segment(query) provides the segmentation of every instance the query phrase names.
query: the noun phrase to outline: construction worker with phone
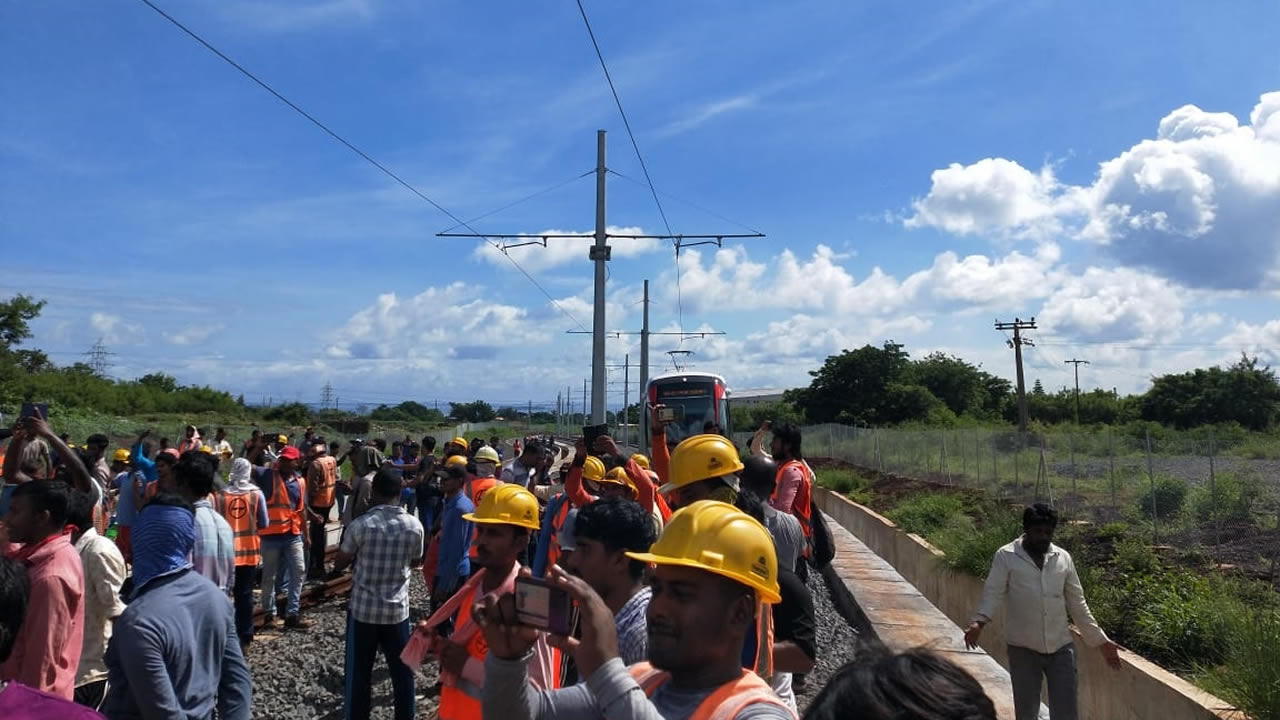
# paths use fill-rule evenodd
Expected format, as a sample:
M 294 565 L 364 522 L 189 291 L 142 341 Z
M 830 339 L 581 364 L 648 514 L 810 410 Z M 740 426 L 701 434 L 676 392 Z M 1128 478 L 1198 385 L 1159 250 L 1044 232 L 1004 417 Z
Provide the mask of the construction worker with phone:
M 652 597 L 646 614 L 649 662 L 625 666 L 618 656 L 615 615 L 588 584 L 557 567 L 550 572 L 550 583 L 574 598 L 580 612 L 580 637 L 549 636 L 549 643 L 573 654 L 585 683 L 558 690 L 537 690 L 528 681 L 526 665 L 539 631 L 518 623 L 514 596 L 486 597 L 475 611 L 489 646 L 483 702 L 484 716 L 512 720 L 676 719 L 701 720 L 783 720 L 796 718 L 762 678 L 741 666 L 742 653 L 761 605 L 779 602 L 774 544 L 765 527 L 735 507 L 715 501 L 701 501 L 678 510 L 648 553 L 626 553 L 632 559 L 653 564 Z

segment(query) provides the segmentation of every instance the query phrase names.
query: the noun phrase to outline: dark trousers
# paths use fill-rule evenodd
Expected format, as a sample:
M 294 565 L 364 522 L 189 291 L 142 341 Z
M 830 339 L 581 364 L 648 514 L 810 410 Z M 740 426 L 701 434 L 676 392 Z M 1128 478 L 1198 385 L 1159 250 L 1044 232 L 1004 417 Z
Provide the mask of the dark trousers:
M 325 525 L 332 509 L 332 505 L 323 507 L 311 505 L 310 509 L 325 521 L 319 523 L 309 522 L 310 544 L 309 574 L 317 576 L 324 575 L 326 571 L 325 564 L 325 552 L 327 548 L 327 533 Z
M 1048 689 L 1049 713 L 1051 720 L 1076 720 L 1078 716 L 1078 682 L 1076 658 L 1074 644 L 1069 643 L 1055 652 L 1046 654 L 1018 646 L 1008 645 L 1009 670 L 1015 704 L 1015 716 L 1017 720 L 1035 720 L 1039 713 L 1042 682 L 1047 682 Z
M 377 653 L 380 649 L 388 665 L 393 685 L 394 713 L 395 720 L 411 720 L 415 713 L 414 672 L 401 662 L 400 655 L 409 639 L 411 631 L 408 619 L 394 624 L 370 624 L 357 621 L 348 614 L 345 661 L 344 720 L 366 720 L 370 717 L 372 673 Z
M 252 640 L 254 635 L 253 619 L 254 603 L 253 591 L 258 567 L 250 565 L 236 565 L 233 580 L 234 613 L 237 634 L 241 641 L 246 643 Z

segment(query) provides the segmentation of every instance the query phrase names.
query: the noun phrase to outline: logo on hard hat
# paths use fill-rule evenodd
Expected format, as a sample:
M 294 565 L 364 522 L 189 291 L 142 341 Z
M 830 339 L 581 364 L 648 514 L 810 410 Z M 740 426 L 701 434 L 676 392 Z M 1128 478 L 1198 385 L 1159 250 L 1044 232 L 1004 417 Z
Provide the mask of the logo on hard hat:
M 717 469 L 722 466 L 722 462 L 718 457 L 712 456 L 708 461 L 708 469 L 711 470 Z
M 767 580 L 769 576 L 766 557 L 760 555 L 752 566 L 752 572 L 762 578 Z

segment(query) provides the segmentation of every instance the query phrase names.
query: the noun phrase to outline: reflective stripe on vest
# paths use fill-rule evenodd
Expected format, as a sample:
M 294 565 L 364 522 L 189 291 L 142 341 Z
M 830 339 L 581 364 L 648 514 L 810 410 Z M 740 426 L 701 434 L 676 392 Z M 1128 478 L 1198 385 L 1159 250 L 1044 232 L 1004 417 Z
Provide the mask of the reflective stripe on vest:
M 335 458 L 324 456 L 314 460 L 312 467 L 316 472 L 308 473 L 308 501 L 312 506 L 323 508 L 332 506 L 335 501 L 335 491 L 337 475 L 337 464 Z
M 302 534 L 302 507 L 306 494 L 305 483 L 300 479 L 296 480 L 299 484 L 299 499 L 296 507 L 291 505 L 287 485 L 280 473 L 273 468 L 273 490 L 272 497 L 267 500 L 268 527 L 259 531 L 259 535 Z
M 258 506 L 260 491 L 255 489 L 246 493 L 232 494 L 224 491 L 217 494 L 215 504 L 218 511 L 227 521 L 233 532 L 233 542 L 236 566 L 258 566 L 261 555 L 261 543 L 258 533 Z
M 745 670 L 740 677 L 722 685 L 703 700 L 687 720 L 732 720 L 746 707 L 756 704 L 769 704 L 785 708 L 788 715 L 795 719 L 795 713 L 778 697 L 769 684 L 755 674 Z M 670 677 L 668 673 L 655 669 L 646 661 L 628 667 L 632 677 L 648 697 L 652 697 L 656 692 Z

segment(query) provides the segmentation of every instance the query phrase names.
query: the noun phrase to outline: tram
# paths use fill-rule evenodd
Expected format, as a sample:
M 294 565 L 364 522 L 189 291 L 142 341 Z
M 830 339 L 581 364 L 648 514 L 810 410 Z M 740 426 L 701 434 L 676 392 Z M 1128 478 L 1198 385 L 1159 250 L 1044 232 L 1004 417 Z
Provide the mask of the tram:
M 651 407 L 661 405 L 674 410 L 675 418 L 667 423 L 667 440 L 669 445 L 673 446 L 689 436 L 703 433 L 708 423 L 714 424 L 728 437 L 732 432 L 728 403 L 730 391 L 723 377 L 715 374 L 696 372 L 677 372 L 650 378 L 646 390 L 646 397 Z

